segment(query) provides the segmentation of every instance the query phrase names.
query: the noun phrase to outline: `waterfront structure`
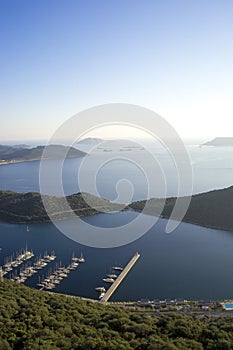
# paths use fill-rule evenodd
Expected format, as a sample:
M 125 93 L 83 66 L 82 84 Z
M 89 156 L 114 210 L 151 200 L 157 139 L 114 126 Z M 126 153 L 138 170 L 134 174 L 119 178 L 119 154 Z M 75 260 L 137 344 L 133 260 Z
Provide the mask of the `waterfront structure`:
M 128 263 L 117 278 L 112 284 L 110 287 L 100 300 L 101 303 L 105 304 L 117 288 L 126 276 L 137 261 L 139 259 L 140 255 L 137 251 L 135 254 Z

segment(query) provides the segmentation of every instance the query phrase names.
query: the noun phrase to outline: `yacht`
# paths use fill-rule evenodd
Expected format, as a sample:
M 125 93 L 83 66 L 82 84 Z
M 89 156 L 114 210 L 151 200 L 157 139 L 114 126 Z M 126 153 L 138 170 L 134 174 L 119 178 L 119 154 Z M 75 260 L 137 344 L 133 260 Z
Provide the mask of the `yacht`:
M 95 290 L 100 292 L 103 293 L 101 292 L 106 292 L 106 289 L 103 287 L 98 287 L 96 288 L 95 289 Z
M 102 299 L 104 297 L 105 293 L 106 292 L 102 292 L 99 297 L 99 299 Z
M 78 262 L 80 263 L 84 263 L 85 261 L 85 260 L 82 253 L 81 254 L 80 258 L 78 258 Z
M 115 274 L 108 274 L 107 277 L 114 279 L 116 279 L 118 276 Z
M 118 266 L 116 266 L 112 268 L 114 269 L 112 270 L 116 270 L 123 271 L 123 268 Z
M 104 278 L 103 281 L 107 283 L 113 283 L 114 281 L 114 279 L 112 278 Z

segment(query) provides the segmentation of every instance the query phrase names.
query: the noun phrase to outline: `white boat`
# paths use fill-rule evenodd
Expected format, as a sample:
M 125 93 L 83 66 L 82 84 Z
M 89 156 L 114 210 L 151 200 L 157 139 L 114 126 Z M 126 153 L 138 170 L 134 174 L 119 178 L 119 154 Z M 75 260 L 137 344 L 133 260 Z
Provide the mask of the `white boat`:
M 106 292 L 106 289 L 103 287 L 98 287 L 94 289 L 97 291 L 102 292 Z
M 116 270 L 123 271 L 123 268 L 118 266 L 116 266 L 111 269 Z
M 85 261 L 85 260 L 82 253 L 81 254 L 80 258 L 78 258 L 78 262 L 80 263 L 84 263 Z
M 79 264 L 78 263 L 73 261 L 73 263 L 72 261 L 70 265 L 69 266 L 70 271 L 71 270 L 75 270 L 78 266 Z
M 110 278 L 115 279 L 118 277 L 116 274 L 108 274 L 107 276 Z
M 104 297 L 105 293 L 106 292 L 102 292 L 99 297 L 99 299 L 102 299 Z
M 104 278 L 103 281 L 107 283 L 113 283 L 114 281 L 114 279 L 112 278 Z

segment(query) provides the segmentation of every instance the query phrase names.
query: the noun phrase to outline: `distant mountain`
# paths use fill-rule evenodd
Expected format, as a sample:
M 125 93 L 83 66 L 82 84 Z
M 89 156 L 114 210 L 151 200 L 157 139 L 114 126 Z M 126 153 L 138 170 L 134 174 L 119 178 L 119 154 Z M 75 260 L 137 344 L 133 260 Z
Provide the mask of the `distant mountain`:
M 205 146 L 216 146 L 218 147 L 229 146 L 233 147 L 233 137 L 218 137 L 214 138 L 214 139 L 203 144 Z
M 233 231 L 233 186 L 225 189 L 211 191 L 195 195 L 192 196 L 191 202 L 183 221 L 207 227 Z M 150 199 L 147 203 L 147 209 L 143 212 L 146 214 L 158 216 L 163 205 L 163 200 L 159 199 Z M 174 198 L 167 198 L 162 212 L 161 217 L 170 218 L 173 209 L 177 198 L 173 197 Z M 146 202 L 144 200 L 136 202 L 129 205 L 130 208 L 136 211 L 141 212 L 144 208 Z M 180 197 L 179 201 L 187 202 L 185 197 Z
M 76 144 L 98 144 L 104 141 L 106 141 L 100 138 L 93 138 L 89 137 L 84 139 L 83 139 L 77 142 Z
M 26 144 L 16 144 L 18 145 L 14 145 L 11 147 L 16 148 L 30 148 L 32 147 Z
M 33 148 L 17 147 L 8 146 L 0 145 L 0 161 L 4 161 L 8 162 L 13 161 L 19 161 L 40 160 L 46 146 L 48 150 L 49 150 L 51 155 L 49 158 L 53 159 L 62 157 L 67 151 L 68 149 L 68 152 L 66 156 L 66 158 L 72 158 L 81 157 L 86 155 L 86 153 L 81 151 L 74 148 L 69 148 L 66 146 L 60 145 L 38 146 Z

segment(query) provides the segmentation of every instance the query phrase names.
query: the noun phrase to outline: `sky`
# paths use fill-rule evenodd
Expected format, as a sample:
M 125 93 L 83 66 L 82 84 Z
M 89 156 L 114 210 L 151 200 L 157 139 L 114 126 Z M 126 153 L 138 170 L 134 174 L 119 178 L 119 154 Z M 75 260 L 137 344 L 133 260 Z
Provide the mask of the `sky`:
M 233 0 L 146 0 L 142 1 L 128 0 L 0 0 L 0 84 L 1 118 L 0 141 L 17 140 L 48 139 L 60 125 L 73 115 L 83 110 L 97 105 L 109 103 L 127 103 L 139 105 L 151 109 L 162 116 L 175 128 L 182 138 L 211 138 L 217 136 L 233 136 L 233 20 Z M 118 137 L 119 130 L 108 133 L 108 137 Z M 95 136 L 105 136 L 96 132 Z

